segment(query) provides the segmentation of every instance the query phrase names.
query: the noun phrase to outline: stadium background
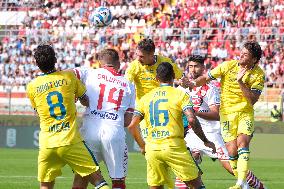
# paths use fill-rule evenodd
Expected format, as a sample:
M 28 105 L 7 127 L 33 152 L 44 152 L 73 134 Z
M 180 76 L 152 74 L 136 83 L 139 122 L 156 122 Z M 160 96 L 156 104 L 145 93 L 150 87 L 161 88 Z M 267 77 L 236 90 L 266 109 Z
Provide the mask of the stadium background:
M 259 65 L 266 71 L 266 82 L 264 90 L 259 102 L 255 105 L 256 133 L 252 148 L 253 159 L 252 166 L 256 168 L 255 172 L 272 188 L 284 188 L 283 171 L 284 166 L 281 162 L 284 158 L 283 150 L 279 150 L 283 141 L 284 126 L 283 122 L 269 123 L 270 112 L 274 104 L 283 112 L 284 62 L 284 4 L 282 0 L 265 0 L 261 1 L 243 0 L 220 1 L 192 0 L 174 1 L 164 0 L 160 1 L 156 0 L 149 1 L 127 0 L 94 1 L 74 0 L 57 1 L 45 0 L 1 0 L 0 5 L 0 146 L 0 188 L 36 188 L 36 150 L 21 150 L 17 148 L 37 148 L 38 134 L 38 120 L 30 105 L 25 93 L 25 85 L 39 73 L 31 54 L 39 42 L 48 41 L 53 44 L 57 52 L 59 70 L 81 66 L 99 67 L 99 63 L 96 59 L 98 51 L 105 47 L 111 47 L 119 50 L 122 63 L 120 72 L 124 73 L 127 66 L 134 58 L 135 47 L 140 39 L 144 37 L 151 37 L 156 43 L 156 53 L 171 57 L 184 70 L 185 62 L 190 54 L 200 54 L 206 57 L 206 70 L 211 69 L 225 60 L 238 57 L 241 44 L 246 40 L 257 40 L 265 53 Z M 146 173 L 144 159 L 134 152 L 130 157 L 129 188 L 146 188 Z M 205 160 L 204 170 L 208 169 L 208 175 L 205 174 L 205 182 L 209 184 L 209 188 L 217 188 L 230 185 L 234 180 L 221 169 L 219 174 L 215 174 L 215 169 L 219 170 L 218 163 L 210 164 L 209 160 Z M 89 26 L 88 18 L 93 9 L 101 5 L 111 8 L 114 18 L 112 23 L 108 28 L 98 29 Z M 66 170 L 68 177 L 58 181 L 57 188 L 68 188 L 71 184 L 71 174 Z M 131 151 L 136 150 L 133 140 L 128 136 L 128 144 Z M 142 171 L 139 175 L 134 171 L 140 167 Z M 226 178 L 223 186 L 219 184 L 222 178 Z M 82 107 L 78 105 L 79 113 L 83 111 Z M 265 172 L 267 168 L 274 173 Z

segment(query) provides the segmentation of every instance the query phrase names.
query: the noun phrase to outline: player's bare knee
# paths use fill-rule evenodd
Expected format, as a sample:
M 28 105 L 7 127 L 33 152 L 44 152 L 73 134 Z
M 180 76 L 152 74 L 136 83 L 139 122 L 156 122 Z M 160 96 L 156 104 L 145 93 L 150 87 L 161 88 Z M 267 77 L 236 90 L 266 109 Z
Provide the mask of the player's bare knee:
M 89 176 L 83 177 L 78 174 L 75 174 L 73 182 L 73 186 L 72 189 L 83 189 L 87 188 L 87 187 L 89 180 Z
M 201 186 L 202 188 L 202 183 L 201 178 L 199 175 L 198 177 L 192 180 L 188 181 L 184 181 L 185 184 L 189 187 L 191 188 L 189 189 L 200 189 Z
M 89 178 L 89 182 L 95 186 L 96 186 L 100 183 L 104 181 L 105 183 L 105 181 L 101 174 L 100 170 L 97 171 L 93 173 L 88 176 Z
M 40 185 L 40 189 L 53 189 L 55 182 L 56 181 L 51 181 L 53 182 L 41 182 Z
M 202 160 L 201 154 L 199 153 L 192 153 L 192 156 L 197 164 L 201 164 Z
M 239 134 L 238 138 L 237 139 L 237 144 L 238 148 L 248 148 L 251 140 L 252 136 L 244 134 Z

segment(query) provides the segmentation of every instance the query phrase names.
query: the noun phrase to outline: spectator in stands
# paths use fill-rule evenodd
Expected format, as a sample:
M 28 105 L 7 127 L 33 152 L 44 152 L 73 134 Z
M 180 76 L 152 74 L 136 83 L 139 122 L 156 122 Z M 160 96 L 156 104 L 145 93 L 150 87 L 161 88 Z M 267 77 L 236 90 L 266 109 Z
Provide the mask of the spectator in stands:
M 155 43 L 160 44 L 159 53 L 167 56 L 176 58 L 181 51 L 181 59 L 185 59 L 191 54 L 199 54 L 207 58 L 204 62 L 210 62 L 206 65 L 212 65 L 208 69 L 218 65 L 222 60 L 239 57 L 239 48 L 243 40 L 260 38 L 260 44 L 265 54 L 259 65 L 266 70 L 268 81 L 274 80 L 271 73 L 275 74 L 277 83 L 283 81 L 284 65 L 284 47 L 283 43 L 284 27 L 278 27 L 284 25 L 284 8 L 279 0 L 266 3 L 240 1 L 236 0 L 229 3 L 200 1 L 174 1 L 170 4 L 166 1 L 152 1 L 152 5 L 146 0 L 127 3 L 121 0 L 103 1 L 100 5 L 100 1 L 77 1 L 73 0 L 63 1 L 48 1 L 36 0 L 30 1 L 20 0 L 13 4 L 2 5 L 2 10 L 15 10 L 22 11 L 27 14 L 23 19 L 23 26 L 14 26 L 16 30 L 7 32 L 7 36 L 3 38 L 0 47 L 0 64 L 0 68 L 6 70 L 7 76 L 18 77 L 21 72 L 16 73 L 17 65 L 26 62 L 23 67 L 23 71 L 31 76 L 37 72 L 30 55 L 33 51 L 36 43 L 45 40 L 52 40 L 58 54 L 59 66 L 70 68 L 83 65 L 84 61 L 91 56 L 95 56 L 94 49 L 98 50 L 106 46 L 110 46 L 123 51 L 122 62 L 128 63 L 140 38 L 140 34 L 156 38 Z M 107 32 L 95 30 L 86 20 L 95 8 L 102 5 L 109 6 L 113 14 L 113 21 L 111 26 L 107 28 Z M 182 20 L 182 24 L 176 22 L 178 18 Z M 53 31 L 46 31 L 50 27 Z M 213 58 L 211 63 L 210 54 Z M 201 44 L 206 42 L 206 46 Z

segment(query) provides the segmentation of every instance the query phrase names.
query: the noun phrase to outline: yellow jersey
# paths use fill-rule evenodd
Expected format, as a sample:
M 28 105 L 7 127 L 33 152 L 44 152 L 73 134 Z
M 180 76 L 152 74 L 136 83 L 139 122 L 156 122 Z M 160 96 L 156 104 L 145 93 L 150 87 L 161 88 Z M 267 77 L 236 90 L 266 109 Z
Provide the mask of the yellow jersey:
M 143 96 L 154 88 L 159 87 L 159 83 L 156 79 L 156 71 L 158 66 L 163 62 L 167 62 L 172 64 L 175 74 L 175 78 L 179 80 L 182 76 L 182 72 L 175 63 L 174 64 L 170 58 L 169 58 L 158 55 L 154 55 L 155 60 L 155 64 L 148 66 L 150 65 L 142 65 L 137 59 L 130 63 L 130 64 L 126 71 L 126 77 L 129 81 L 134 83 L 135 84 L 136 92 L 136 100 L 140 100 L 142 96 Z
M 30 100 L 33 108 L 36 109 L 40 119 L 40 128 L 39 141 L 40 147 L 49 148 L 59 147 L 76 143 L 82 141 L 78 128 L 76 121 L 76 115 L 77 113 L 75 103 L 75 98 L 80 98 L 85 94 L 86 90 L 85 86 L 76 77 L 72 72 L 61 71 L 59 72 L 55 72 L 39 76 L 28 84 L 27 89 L 27 93 Z
M 232 60 L 230 61 L 226 61 L 216 67 L 212 70 L 208 72 L 208 76 L 212 79 L 221 78 L 221 97 L 220 112 L 224 114 L 229 114 L 235 112 L 253 112 L 253 107 L 244 96 L 241 90 L 237 81 L 237 77 L 240 67 L 237 60 Z M 246 85 L 248 87 L 256 92 L 260 94 L 264 86 L 265 75 L 262 69 L 256 64 L 254 67 L 246 72 L 242 80 Z
M 146 127 L 143 134 L 146 135 L 145 141 L 146 143 L 147 149 L 158 150 L 165 148 L 172 147 L 176 147 L 181 145 L 185 145 L 184 134 L 183 119 L 182 121 L 183 110 L 188 108 L 192 108 L 189 95 L 183 91 L 168 85 L 161 85 L 161 87 L 154 89 L 141 98 L 136 108 L 135 113 L 140 115 L 144 118 Z

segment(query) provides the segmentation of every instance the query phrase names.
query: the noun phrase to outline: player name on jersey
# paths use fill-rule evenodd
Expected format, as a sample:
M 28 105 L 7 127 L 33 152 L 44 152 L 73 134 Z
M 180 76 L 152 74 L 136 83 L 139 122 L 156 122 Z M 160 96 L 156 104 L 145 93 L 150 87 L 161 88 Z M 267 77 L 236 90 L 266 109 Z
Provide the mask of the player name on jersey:
M 154 130 L 153 132 L 152 130 L 151 136 L 152 134 L 152 139 L 157 139 L 164 138 L 170 136 L 170 132 L 167 130 Z M 140 130 L 142 131 L 141 132 L 143 137 L 147 137 L 148 135 L 148 128 L 144 128 Z
M 52 88 L 56 88 L 64 85 L 68 85 L 68 83 L 66 79 L 60 79 L 62 80 L 57 80 L 49 82 L 46 83 L 37 87 L 36 88 L 37 93 L 42 93 Z
M 49 132 L 54 132 L 52 133 L 57 132 L 58 132 L 70 130 L 70 126 L 69 122 L 63 122 L 59 124 L 55 124 L 49 127 Z
M 99 79 L 105 80 L 105 81 L 119 85 L 123 87 L 127 87 L 127 83 L 123 82 L 119 79 L 117 79 L 114 77 L 113 77 L 106 75 L 102 74 L 98 74 L 97 77 Z

